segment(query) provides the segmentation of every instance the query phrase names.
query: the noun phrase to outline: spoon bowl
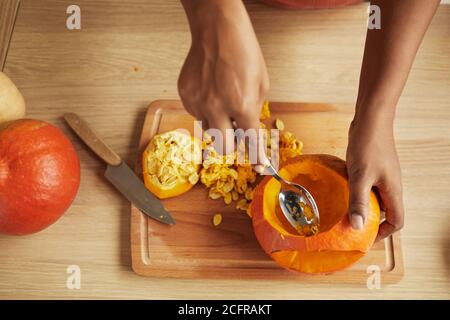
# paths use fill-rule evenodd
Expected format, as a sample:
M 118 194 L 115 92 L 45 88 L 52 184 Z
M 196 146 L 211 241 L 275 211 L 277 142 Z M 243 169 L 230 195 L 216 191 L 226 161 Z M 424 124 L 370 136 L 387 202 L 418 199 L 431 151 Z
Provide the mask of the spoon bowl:
M 320 217 L 317 205 L 314 199 L 308 190 L 299 184 L 288 181 L 282 178 L 270 163 L 266 165 L 266 167 L 271 175 L 281 183 L 281 189 L 278 197 L 281 210 L 286 219 L 293 228 L 298 231 L 307 229 L 312 231 L 311 227 L 318 227 L 320 223 Z

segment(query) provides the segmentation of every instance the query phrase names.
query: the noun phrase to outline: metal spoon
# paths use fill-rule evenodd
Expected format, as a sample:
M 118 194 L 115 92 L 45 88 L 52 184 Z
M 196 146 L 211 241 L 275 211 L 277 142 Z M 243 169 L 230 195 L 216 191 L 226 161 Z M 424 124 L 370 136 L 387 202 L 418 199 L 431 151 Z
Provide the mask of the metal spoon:
M 300 185 L 286 180 L 281 177 L 269 161 L 265 166 L 271 175 L 281 183 L 281 189 L 278 197 L 281 209 L 284 215 L 293 228 L 300 230 L 306 226 L 318 226 L 320 222 L 319 210 L 313 197 L 307 189 Z M 314 216 L 312 219 L 308 218 L 305 214 L 305 208 L 310 208 Z M 296 191 L 286 189 L 285 187 L 289 187 L 297 189 Z

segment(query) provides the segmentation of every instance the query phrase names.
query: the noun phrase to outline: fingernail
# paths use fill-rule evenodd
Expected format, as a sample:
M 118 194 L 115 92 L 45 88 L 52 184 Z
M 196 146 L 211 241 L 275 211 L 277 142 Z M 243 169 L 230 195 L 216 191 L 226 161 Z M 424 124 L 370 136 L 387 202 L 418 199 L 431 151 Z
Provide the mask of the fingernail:
M 351 217 L 351 224 L 353 228 L 359 230 L 363 228 L 363 219 L 361 215 L 357 214 L 352 214 Z

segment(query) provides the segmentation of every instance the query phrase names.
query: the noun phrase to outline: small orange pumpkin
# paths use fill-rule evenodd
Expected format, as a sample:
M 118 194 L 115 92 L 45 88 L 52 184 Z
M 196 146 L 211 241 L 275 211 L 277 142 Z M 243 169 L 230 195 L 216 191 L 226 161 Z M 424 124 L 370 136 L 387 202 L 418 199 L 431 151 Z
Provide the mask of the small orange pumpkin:
M 142 167 L 144 182 L 148 190 L 161 199 L 173 197 L 180 195 L 188 191 L 198 182 L 201 159 L 201 142 L 188 134 L 177 131 L 170 131 L 154 136 L 143 153 L 142 158 Z
M 328 273 L 344 269 L 359 260 L 370 248 L 374 242 L 378 231 L 380 220 L 380 207 L 374 192 L 370 196 L 369 213 L 362 230 L 355 230 L 351 227 L 348 216 L 349 194 L 348 180 L 345 162 L 337 157 L 326 155 L 302 155 L 286 162 L 279 172 L 281 176 L 304 186 L 309 190 L 316 201 L 320 214 L 320 225 L 318 234 L 308 237 L 299 235 L 288 223 L 282 213 L 278 203 L 278 195 L 280 188 L 280 183 L 270 176 L 266 176 L 256 188 L 251 206 L 253 226 L 257 239 L 264 250 L 269 255 L 282 267 L 293 270 L 306 273 Z

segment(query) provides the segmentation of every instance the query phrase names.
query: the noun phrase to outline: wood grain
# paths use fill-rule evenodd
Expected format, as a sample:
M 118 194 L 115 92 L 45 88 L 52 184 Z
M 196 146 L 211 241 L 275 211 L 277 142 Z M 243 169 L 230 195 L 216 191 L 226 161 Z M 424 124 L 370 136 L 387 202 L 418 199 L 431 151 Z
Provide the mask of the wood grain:
M 17 13 L 19 8 L 20 0 L 1 0 L 0 3 L 0 71 L 3 70 L 7 55 L 14 26 L 16 19 Z
M 64 116 L 65 121 L 85 144 L 104 161 L 108 164 L 112 166 L 119 166 L 122 162 L 120 158 L 102 139 L 86 121 L 74 113 L 66 113 Z
M 190 35 L 186 19 L 179 1 L 153 0 L 117 0 L 77 0 L 82 16 L 82 30 L 68 31 L 65 26 L 67 0 L 22 0 L 4 71 L 17 85 L 25 97 L 29 117 L 49 121 L 59 126 L 74 142 L 82 163 L 81 189 L 74 204 L 61 220 L 43 232 L 31 236 L 15 238 L 0 235 L 0 297 L 4 299 L 19 298 L 245 298 L 305 299 L 324 298 L 357 299 L 414 298 L 433 298 L 450 299 L 450 201 L 449 192 L 450 170 L 450 58 L 450 6 L 440 6 L 420 49 L 398 107 L 395 134 L 402 168 L 407 222 L 402 232 L 405 276 L 398 284 L 382 285 L 381 290 L 368 290 L 365 283 L 334 285 L 279 281 L 268 283 L 262 280 L 189 280 L 144 278 L 135 274 L 131 268 L 129 204 L 103 179 L 104 164 L 76 138 L 60 117 L 67 112 L 76 112 L 90 123 L 104 139 L 106 143 L 130 164 L 135 162 L 139 138 L 148 104 L 155 99 L 177 99 L 177 77 L 190 44 Z M 289 11 L 271 8 L 254 1 L 247 1 L 247 6 L 269 69 L 271 84 L 269 99 L 273 101 L 330 101 L 351 105 L 355 102 L 365 34 L 366 6 L 360 5 L 335 10 Z M 73 264 L 79 265 L 82 272 L 81 290 L 66 289 L 67 267 Z M 345 132 L 334 132 L 340 141 L 333 153 L 341 157 L 345 155 Z M 330 117 L 319 125 L 326 126 L 335 120 Z M 313 145 L 305 145 L 305 153 L 317 148 Z M 351 116 L 354 108 L 347 108 L 343 112 Z
M 399 234 L 374 245 L 370 252 L 353 266 L 347 270 L 329 275 L 315 276 L 308 276 L 282 269 L 263 252 L 254 235 L 251 219 L 243 212 L 236 209 L 234 202 L 227 207 L 222 200 L 209 200 L 206 188 L 200 184 L 188 192 L 178 197 L 164 200 L 163 204 L 178 223 L 174 226 L 167 226 L 150 219 L 133 206 L 131 213 L 131 226 L 132 266 L 134 271 L 140 275 L 152 277 L 166 277 L 188 279 L 246 279 L 299 281 L 303 283 L 358 283 L 364 283 L 367 278 L 367 267 L 375 265 L 380 269 L 385 284 L 398 282 L 403 276 L 403 259 Z M 338 146 L 345 146 L 345 133 L 352 114 L 338 111 L 339 107 L 332 104 L 282 103 L 270 102 L 271 120 L 266 121 L 266 126 L 271 129 L 274 119 L 280 119 L 286 124 L 286 130 L 293 132 L 306 145 L 312 146 L 311 151 L 315 153 L 325 153 L 334 152 Z M 178 100 L 159 100 L 150 104 L 145 120 L 139 145 L 138 158 L 155 134 L 172 130 L 185 129 L 194 132 L 194 119 L 184 109 Z M 223 221 L 217 228 L 212 225 L 212 216 L 219 212 L 223 217 Z M 318 131 L 316 125 L 330 118 L 334 120 Z M 138 160 L 137 172 L 142 176 L 141 164 Z M 336 132 L 342 133 L 337 137 Z

